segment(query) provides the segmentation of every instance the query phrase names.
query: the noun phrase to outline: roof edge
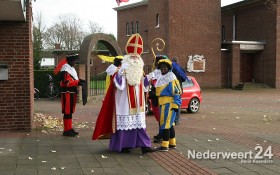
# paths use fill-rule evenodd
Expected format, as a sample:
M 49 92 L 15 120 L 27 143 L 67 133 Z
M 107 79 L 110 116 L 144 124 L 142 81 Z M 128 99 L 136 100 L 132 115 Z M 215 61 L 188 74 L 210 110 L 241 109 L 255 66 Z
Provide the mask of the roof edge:
M 119 11 L 128 9 L 142 6 L 148 5 L 148 1 L 141 1 L 139 2 L 138 2 L 131 4 L 123 6 L 112 8 L 116 11 Z

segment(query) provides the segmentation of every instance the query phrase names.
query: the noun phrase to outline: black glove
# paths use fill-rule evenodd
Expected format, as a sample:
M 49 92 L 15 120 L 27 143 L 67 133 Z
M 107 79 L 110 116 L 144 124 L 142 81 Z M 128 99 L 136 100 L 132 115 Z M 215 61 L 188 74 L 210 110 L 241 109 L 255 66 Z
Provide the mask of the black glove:
M 87 83 L 86 82 L 85 80 L 79 79 L 79 81 L 83 84 Z
M 170 109 L 174 111 L 174 112 L 178 112 L 178 109 L 174 108 Z
M 79 79 L 78 85 L 81 86 L 86 83 L 86 81 L 81 79 Z

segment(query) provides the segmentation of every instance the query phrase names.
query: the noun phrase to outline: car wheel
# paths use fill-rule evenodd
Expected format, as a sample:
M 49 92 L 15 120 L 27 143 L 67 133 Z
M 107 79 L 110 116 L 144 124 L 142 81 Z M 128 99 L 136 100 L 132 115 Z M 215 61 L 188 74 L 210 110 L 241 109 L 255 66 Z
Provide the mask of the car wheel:
M 150 110 L 151 108 L 149 101 L 147 101 L 146 108 L 145 113 L 146 111 L 146 115 L 152 114 L 150 113 L 153 111 Z
M 195 98 L 193 98 L 189 103 L 187 111 L 190 113 L 194 113 L 198 112 L 200 106 L 200 102 L 199 99 Z

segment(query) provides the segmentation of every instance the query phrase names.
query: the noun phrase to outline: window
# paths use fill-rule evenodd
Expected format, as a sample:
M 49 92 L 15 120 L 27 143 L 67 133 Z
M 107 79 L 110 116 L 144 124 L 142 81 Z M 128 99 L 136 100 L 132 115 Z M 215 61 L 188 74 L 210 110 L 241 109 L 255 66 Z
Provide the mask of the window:
M 191 78 L 188 77 L 188 80 L 187 80 L 183 82 L 182 83 L 182 87 L 184 88 L 189 87 L 193 87 L 194 85 L 194 84 Z
M 131 22 L 131 33 L 134 34 L 134 22 Z
M 135 32 L 138 33 L 139 33 L 139 26 L 138 21 L 136 21 L 135 26 Z
M 222 42 L 225 42 L 225 27 L 226 26 L 222 25 Z
M 236 39 L 236 16 L 234 13 L 233 18 L 233 41 L 237 40 Z
M 126 34 L 127 36 L 130 35 L 129 27 L 129 23 L 127 23 L 126 26 Z
M 156 28 L 160 27 L 159 26 L 159 14 L 157 14 L 156 17 Z

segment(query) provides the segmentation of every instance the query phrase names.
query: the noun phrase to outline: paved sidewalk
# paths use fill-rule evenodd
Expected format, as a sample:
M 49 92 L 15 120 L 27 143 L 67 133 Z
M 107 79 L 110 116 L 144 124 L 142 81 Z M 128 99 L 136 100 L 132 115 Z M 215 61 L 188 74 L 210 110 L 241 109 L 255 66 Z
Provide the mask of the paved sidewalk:
M 36 119 L 33 132 L 27 133 L 0 132 L 0 175 L 20 175 L 71 174 L 75 175 L 84 174 L 153 174 L 191 174 L 195 175 L 216 174 L 229 174 L 251 175 L 258 174 L 275 175 L 280 174 L 280 127 L 280 90 L 270 89 L 263 89 L 259 90 L 238 91 L 228 90 L 202 90 L 203 100 L 200 111 L 196 114 L 182 113 L 180 126 L 175 126 L 177 142 L 177 149 L 166 152 L 158 152 L 142 155 L 140 148 L 133 150 L 131 154 L 116 153 L 108 151 L 109 140 L 92 141 L 91 138 L 96 119 L 101 105 L 102 97 L 98 97 L 93 101 L 84 106 L 78 103 L 74 119 L 75 127 L 79 129 L 79 137 L 71 138 L 61 136 L 61 131 L 39 126 Z M 192 158 L 190 154 L 194 152 L 205 156 L 210 155 L 214 156 L 220 153 L 244 154 L 252 151 L 253 156 L 257 155 L 254 150 L 257 145 L 263 148 L 260 156 L 271 147 L 272 159 L 265 158 L 263 162 L 253 159 L 242 160 L 233 156 L 229 158 L 220 158 L 204 159 Z M 59 100 L 51 101 L 43 98 L 35 102 L 35 113 L 41 113 L 48 118 L 48 127 L 57 122 L 52 118 L 62 119 Z M 157 133 L 157 124 L 154 118 L 151 114 L 147 119 L 147 131 L 151 138 Z M 152 144 L 156 147 L 160 144 Z

